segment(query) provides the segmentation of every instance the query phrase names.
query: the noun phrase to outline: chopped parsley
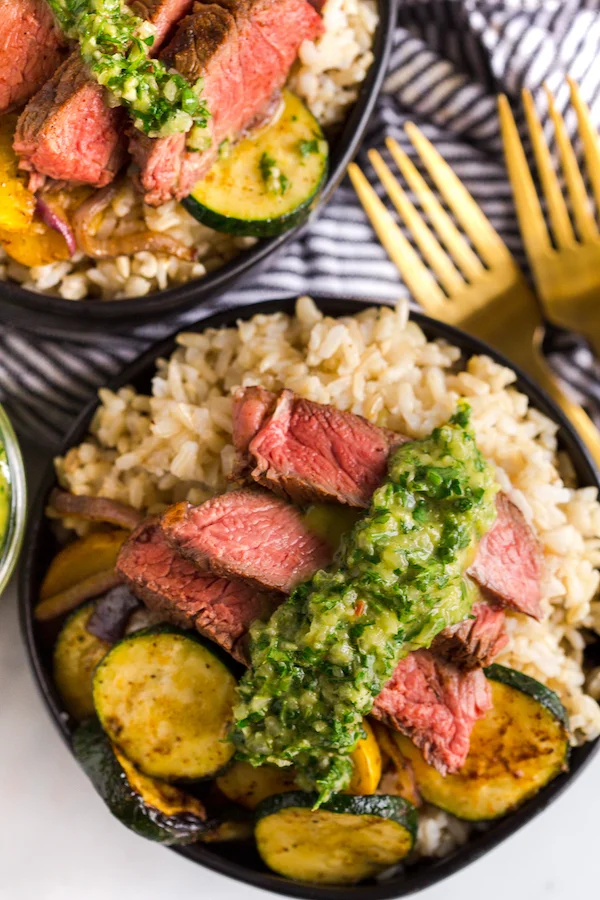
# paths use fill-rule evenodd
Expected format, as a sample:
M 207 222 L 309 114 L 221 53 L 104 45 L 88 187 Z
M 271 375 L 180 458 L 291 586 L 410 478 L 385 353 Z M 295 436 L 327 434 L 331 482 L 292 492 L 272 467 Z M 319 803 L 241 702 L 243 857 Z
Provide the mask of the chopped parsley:
M 297 145 L 299 153 L 302 159 L 306 159 L 307 156 L 318 153 L 320 149 L 320 143 L 319 138 L 315 137 L 313 140 L 300 140 Z
M 233 737 L 238 757 L 253 764 L 295 765 L 300 788 L 319 791 L 319 803 L 346 787 L 353 771 L 350 756 L 362 734 L 362 721 L 403 656 L 420 647 L 428 647 L 441 630 L 469 616 L 476 593 L 465 572 L 473 560 L 479 541 L 496 520 L 495 495 L 498 489 L 493 470 L 480 453 L 468 423 L 468 407 L 461 407 L 451 420 L 428 437 L 401 445 L 390 457 L 387 480 L 374 493 L 369 510 L 344 538 L 334 564 L 297 588 L 266 623 L 256 621 L 251 628 L 251 666 L 240 682 Z
M 188 149 L 201 150 L 207 147 L 206 130 L 210 114 L 202 97 L 203 83 L 201 78 L 192 85 L 180 75 L 167 69 L 163 63 L 150 57 L 150 51 L 155 42 L 154 26 L 137 16 L 120 0 L 46 0 L 58 23 L 68 38 L 79 41 L 81 55 L 94 79 L 109 92 L 114 105 L 122 105 L 129 110 L 135 127 L 150 137 L 162 137 L 177 133 L 186 133 Z
M 291 182 L 287 177 L 279 168 L 275 159 L 265 151 L 262 155 L 259 161 L 259 168 L 261 176 L 266 187 L 269 192 L 283 196 L 291 186 Z

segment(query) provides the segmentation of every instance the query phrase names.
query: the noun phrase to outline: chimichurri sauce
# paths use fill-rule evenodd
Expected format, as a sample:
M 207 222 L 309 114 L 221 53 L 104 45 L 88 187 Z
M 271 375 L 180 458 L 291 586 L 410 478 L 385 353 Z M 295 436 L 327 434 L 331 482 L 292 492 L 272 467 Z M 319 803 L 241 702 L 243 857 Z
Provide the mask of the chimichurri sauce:
M 169 70 L 159 60 L 150 58 L 151 49 L 155 41 L 154 26 L 133 13 L 122 0 L 46 0 L 60 26 L 68 38 L 79 41 L 81 55 L 94 79 L 109 91 L 115 105 L 123 105 L 130 111 L 135 127 L 151 137 L 163 137 L 177 133 L 188 133 L 187 146 L 192 150 L 205 150 L 210 143 L 206 130 L 209 113 L 201 95 L 203 82 L 201 78 L 192 86 L 180 75 Z
M 478 450 L 469 423 L 469 408 L 463 405 L 449 422 L 425 439 L 401 445 L 391 457 L 386 481 L 374 494 L 369 511 L 344 538 L 334 565 L 298 587 L 267 623 L 257 622 L 251 628 L 251 667 L 241 681 L 233 735 L 238 757 L 255 764 L 295 765 L 301 788 L 319 790 L 319 803 L 348 785 L 352 769 L 349 755 L 362 735 L 361 722 L 401 658 L 414 649 L 429 646 L 441 629 L 467 618 L 476 595 L 465 573 L 476 553 L 478 543 L 496 519 L 495 496 L 498 489 L 493 470 Z
M 5 448 L 0 440 L 0 551 L 2 551 L 8 531 L 9 523 L 11 496 L 10 475 Z

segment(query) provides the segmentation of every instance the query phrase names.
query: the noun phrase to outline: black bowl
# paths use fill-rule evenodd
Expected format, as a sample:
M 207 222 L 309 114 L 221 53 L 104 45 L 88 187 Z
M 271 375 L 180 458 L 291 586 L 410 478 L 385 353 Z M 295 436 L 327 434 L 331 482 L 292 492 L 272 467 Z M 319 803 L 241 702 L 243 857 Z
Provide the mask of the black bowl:
M 146 297 L 112 302 L 93 300 L 74 302 L 58 297 L 40 295 L 22 288 L 11 282 L 0 282 L 0 321 L 19 326 L 53 337 L 67 336 L 74 331 L 123 329 L 203 303 L 229 289 L 252 269 L 267 265 L 268 261 L 307 226 L 306 222 L 279 236 L 263 240 L 214 272 L 183 285 L 156 292 Z M 396 0 L 378 0 L 380 17 L 373 48 L 375 59 L 360 90 L 359 96 L 342 129 L 331 145 L 330 172 L 318 204 L 311 217 L 317 215 L 320 207 L 328 201 L 344 176 L 348 164 L 356 153 L 367 126 L 386 71 L 394 29 Z
M 208 868 L 243 882 L 281 894 L 311 900 L 381 900 L 408 895 L 432 885 L 469 864 L 511 835 L 548 806 L 579 773 L 600 747 L 600 739 L 573 750 L 569 772 L 561 775 L 513 814 L 476 830 L 468 844 L 441 860 L 424 860 L 388 880 L 370 881 L 354 887 L 335 887 L 296 883 L 282 878 L 267 870 L 254 850 L 242 844 L 204 846 L 199 844 L 175 849 L 178 853 Z M 48 644 L 34 624 L 32 614 L 42 578 L 56 547 L 44 510 L 49 492 L 55 484 L 54 468 L 49 465 L 31 512 L 20 576 L 20 613 L 22 629 L 33 674 L 52 718 L 68 745 L 71 737 L 68 721 L 52 681 Z M 525 374 L 513 366 L 518 376 L 518 386 L 538 409 L 558 423 L 560 443 L 573 462 L 580 484 L 600 487 L 599 474 L 580 439 L 567 419 L 544 392 Z M 461 348 L 465 356 L 484 353 L 504 365 L 511 365 L 506 359 L 483 343 L 454 328 L 419 314 L 413 314 L 413 318 L 423 329 L 429 338 L 443 338 Z M 131 365 L 110 385 L 113 390 L 131 383 L 140 390 L 148 390 L 156 358 L 168 356 L 175 347 L 174 339 L 170 338 L 153 347 Z M 232 325 L 238 318 L 246 319 L 259 312 L 293 311 L 295 300 L 269 301 L 237 310 L 227 310 L 204 320 L 186 330 L 195 330 Z M 97 404 L 95 400 L 82 412 L 63 442 L 61 453 L 83 439 Z M 320 308 L 329 315 L 345 315 L 360 311 L 370 305 L 360 301 L 322 299 L 317 301 Z

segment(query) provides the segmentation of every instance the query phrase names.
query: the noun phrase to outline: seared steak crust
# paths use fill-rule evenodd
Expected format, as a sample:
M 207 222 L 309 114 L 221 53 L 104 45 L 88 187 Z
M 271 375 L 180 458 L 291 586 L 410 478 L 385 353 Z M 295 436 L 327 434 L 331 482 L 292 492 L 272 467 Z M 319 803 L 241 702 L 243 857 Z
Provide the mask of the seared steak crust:
M 465 669 L 490 665 L 508 642 L 508 636 L 504 630 L 505 614 L 503 610 L 484 601 L 479 601 L 473 605 L 472 612 L 473 618 L 468 618 L 454 626 L 446 628 L 435 638 L 431 649 L 439 656 Z

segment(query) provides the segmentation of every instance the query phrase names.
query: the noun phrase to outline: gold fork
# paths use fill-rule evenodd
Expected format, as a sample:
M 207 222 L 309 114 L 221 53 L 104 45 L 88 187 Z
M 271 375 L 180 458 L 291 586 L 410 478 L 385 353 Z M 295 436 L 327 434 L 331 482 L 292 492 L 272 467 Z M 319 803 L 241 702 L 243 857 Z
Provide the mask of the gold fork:
M 416 126 L 407 123 L 406 131 L 438 190 L 477 252 L 472 249 L 407 155 L 393 139 L 385 140 L 388 150 L 438 235 L 438 240 L 377 151 L 369 151 L 369 158 L 391 199 L 427 263 L 428 268 L 404 235 L 357 165 L 350 164 L 348 171 L 361 202 L 376 232 L 413 296 L 430 316 L 457 326 L 489 343 L 527 371 L 550 395 L 571 420 L 586 443 L 596 463 L 600 467 L 600 434 L 583 409 L 567 397 L 541 354 L 540 346 L 543 335 L 543 325 L 538 304 L 509 250 L 457 176 Z
M 562 116 L 550 91 L 546 88 L 550 116 L 553 123 L 558 151 L 572 211 L 574 229 L 530 91 L 523 90 L 523 103 L 541 185 L 545 198 L 555 246 L 553 246 L 507 97 L 499 97 L 500 120 L 507 166 L 512 186 L 521 232 L 539 296 L 551 321 L 567 329 L 584 333 L 592 344 L 596 354 L 600 356 L 600 236 L 582 175 Z M 575 110 L 588 173 L 596 203 L 600 210 L 600 151 L 597 132 L 575 82 L 568 77 L 572 105 Z

